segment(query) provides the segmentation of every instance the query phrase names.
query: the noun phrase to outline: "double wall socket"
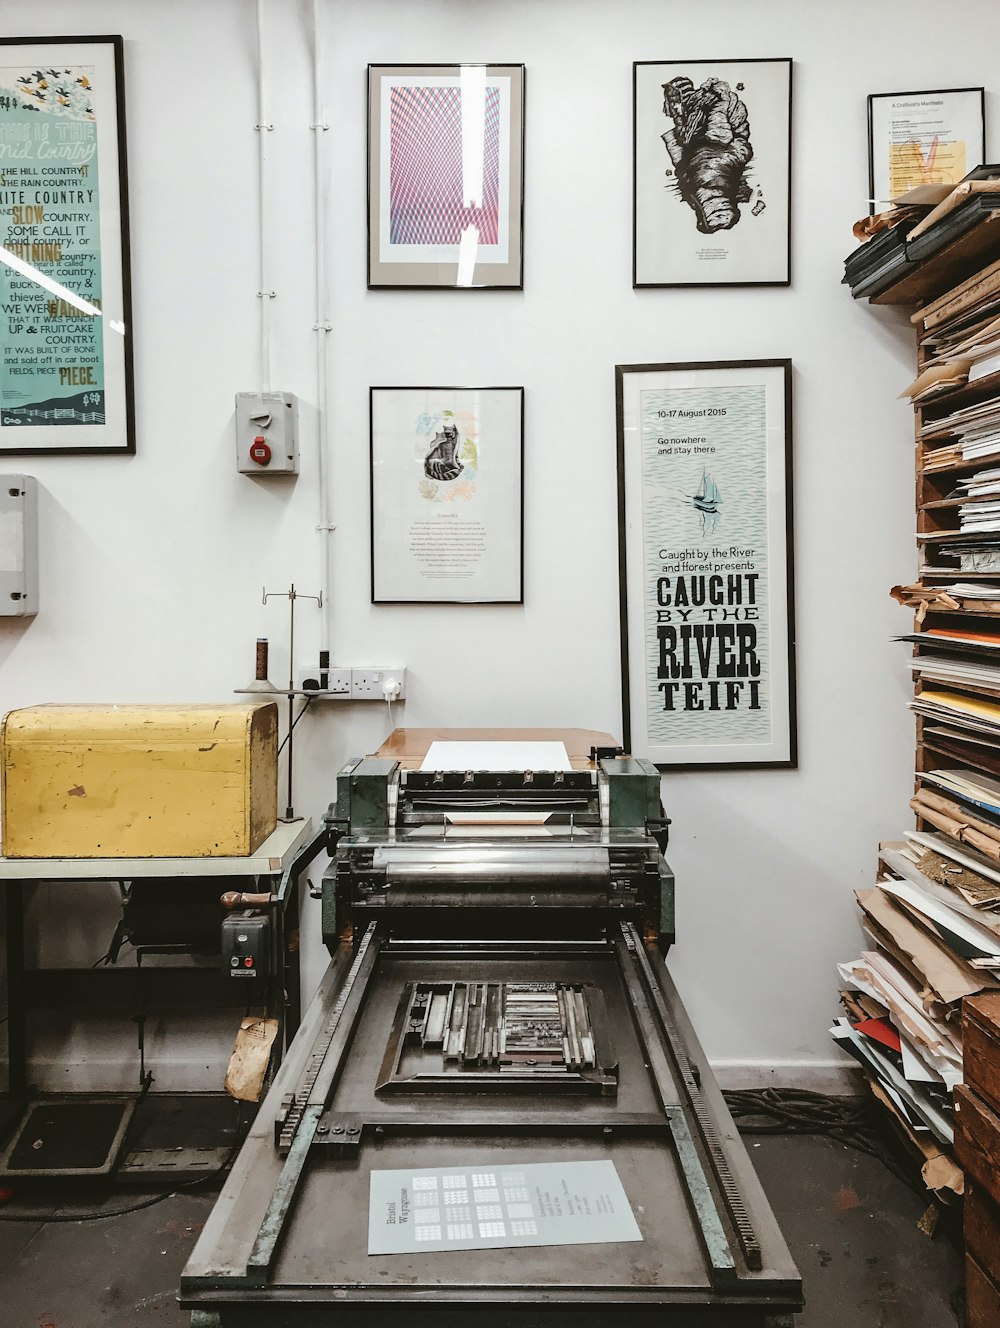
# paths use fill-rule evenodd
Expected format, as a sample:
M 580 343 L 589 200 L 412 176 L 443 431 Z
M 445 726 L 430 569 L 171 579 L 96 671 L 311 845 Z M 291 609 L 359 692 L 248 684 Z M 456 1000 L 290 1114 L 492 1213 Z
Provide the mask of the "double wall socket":
M 372 667 L 352 668 L 351 699 L 356 700 L 399 700 L 405 696 L 405 668 Z
M 405 667 L 366 666 L 353 668 L 333 667 L 326 670 L 326 686 L 320 690 L 316 685 L 322 680 L 320 672 L 317 667 L 301 673 L 296 684 L 304 690 L 314 692 L 316 700 L 370 700 L 374 701 L 401 700 L 405 695 Z

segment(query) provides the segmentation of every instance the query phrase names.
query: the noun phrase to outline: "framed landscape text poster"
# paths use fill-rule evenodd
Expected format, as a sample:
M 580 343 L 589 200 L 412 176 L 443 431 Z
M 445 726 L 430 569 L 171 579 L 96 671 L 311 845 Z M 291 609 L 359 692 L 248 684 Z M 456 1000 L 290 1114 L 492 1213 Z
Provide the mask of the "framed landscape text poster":
M 796 762 L 791 487 L 790 360 L 617 366 L 620 597 L 624 746 L 630 753 L 670 767 L 794 766 Z
M 371 391 L 371 541 L 372 603 L 523 603 L 523 388 L 373 387 Z
M 0 453 L 133 452 L 134 440 L 126 171 L 121 37 L 0 38 Z
M 960 89 L 873 94 L 868 97 L 869 168 L 870 212 L 880 211 L 907 191 L 922 185 L 959 184 L 968 173 L 985 162 L 984 87 Z
M 790 280 L 791 59 L 749 59 L 639 62 L 634 65 L 634 225 L 633 280 L 634 286 L 788 285 Z
M 524 108 L 524 65 L 370 65 L 368 75 L 368 288 L 522 288 L 522 212 Z

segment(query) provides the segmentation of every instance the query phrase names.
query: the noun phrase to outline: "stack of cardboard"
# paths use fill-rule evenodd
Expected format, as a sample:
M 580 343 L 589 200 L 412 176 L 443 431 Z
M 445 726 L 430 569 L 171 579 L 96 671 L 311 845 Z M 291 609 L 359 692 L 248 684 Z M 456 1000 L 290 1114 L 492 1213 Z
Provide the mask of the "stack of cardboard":
M 902 844 L 883 846 L 877 886 L 857 894 L 870 944 L 855 961 L 838 966 L 845 987 L 840 996 L 846 1013 L 830 1030 L 840 1046 L 860 1062 L 873 1090 L 913 1148 L 924 1157 L 924 1178 L 929 1187 L 946 1194 L 962 1193 L 962 1176 L 951 1158 L 954 1134 L 952 1093 L 963 1077 L 961 1002 L 967 996 L 1000 988 L 1000 872 L 997 861 L 969 847 L 954 834 L 912 832 Z M 928 812 L 944 817 L 935 804 L 952 801 L 927 787 L 916 794 L 913 805 L 926 820 Z

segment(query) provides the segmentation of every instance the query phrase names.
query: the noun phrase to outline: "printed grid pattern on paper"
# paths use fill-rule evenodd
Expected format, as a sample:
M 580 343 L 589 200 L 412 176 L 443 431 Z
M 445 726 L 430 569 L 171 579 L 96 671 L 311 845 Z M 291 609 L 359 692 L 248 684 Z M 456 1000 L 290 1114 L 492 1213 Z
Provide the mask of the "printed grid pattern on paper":
M 499 225 L 499 167 L 500 89 L 494 85 L 486 86 L 482 207 L 463 207 L 461 87 L 407 86 L 391 88 L 390 102 L 390 244 L 458 244 L 465 227 L 476 226 L 480 244 L 497 244 Z
M 505 1206 L 502 1202 L 495 1172 L 445 1174 L 441 1179 L 439 1191 L 437 1178 L 413 1177 L 414 1239 L 422 1244 L 461 1240 L 506 1238 Z M 506 1216 L 510 1221 L 510 1234 L 524 1236 L 536 1235 L 538 1230 L 530 1202 L 509 1203 L 511 1199 L 528 1200 L 528 1193 L 523 1172 L 503 1176 Z M 474 1203 L 469 1204 L 470 1187 Z M 444 1221 L 440 1204 L 444 1201 Z

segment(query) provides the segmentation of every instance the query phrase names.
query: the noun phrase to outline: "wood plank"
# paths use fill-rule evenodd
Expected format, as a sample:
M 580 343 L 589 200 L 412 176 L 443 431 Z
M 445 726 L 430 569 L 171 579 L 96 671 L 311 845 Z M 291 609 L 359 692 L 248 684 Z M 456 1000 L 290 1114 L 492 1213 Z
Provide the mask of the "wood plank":
M 973 1256 L 966 1257 L 966 1307 L 965 1328 L 996 1328 L 1000 1323 L 1000 1289 L 988 1276 Z
M 964 1235 L 967 1252 L 973 1256 L 994 1283 L 1000 1284 L 1000 1207 L 991 1201 L 985 1191 L 973 1182 L 969 1182 L 966 1187 L 964 1203 Z
M 1000 993 L 968 999 L 963 1006 L 963 1057 L 964 1081 L 992 1110 L 1000 1115 Z
M 957 1161 L 974 1181 L 981 1186 L 994 1202 L 1000 1203 L 1000 1117 L 964 1085 L 959 1085 L 954 1091 L 955 1113 L 955 1152 Z

